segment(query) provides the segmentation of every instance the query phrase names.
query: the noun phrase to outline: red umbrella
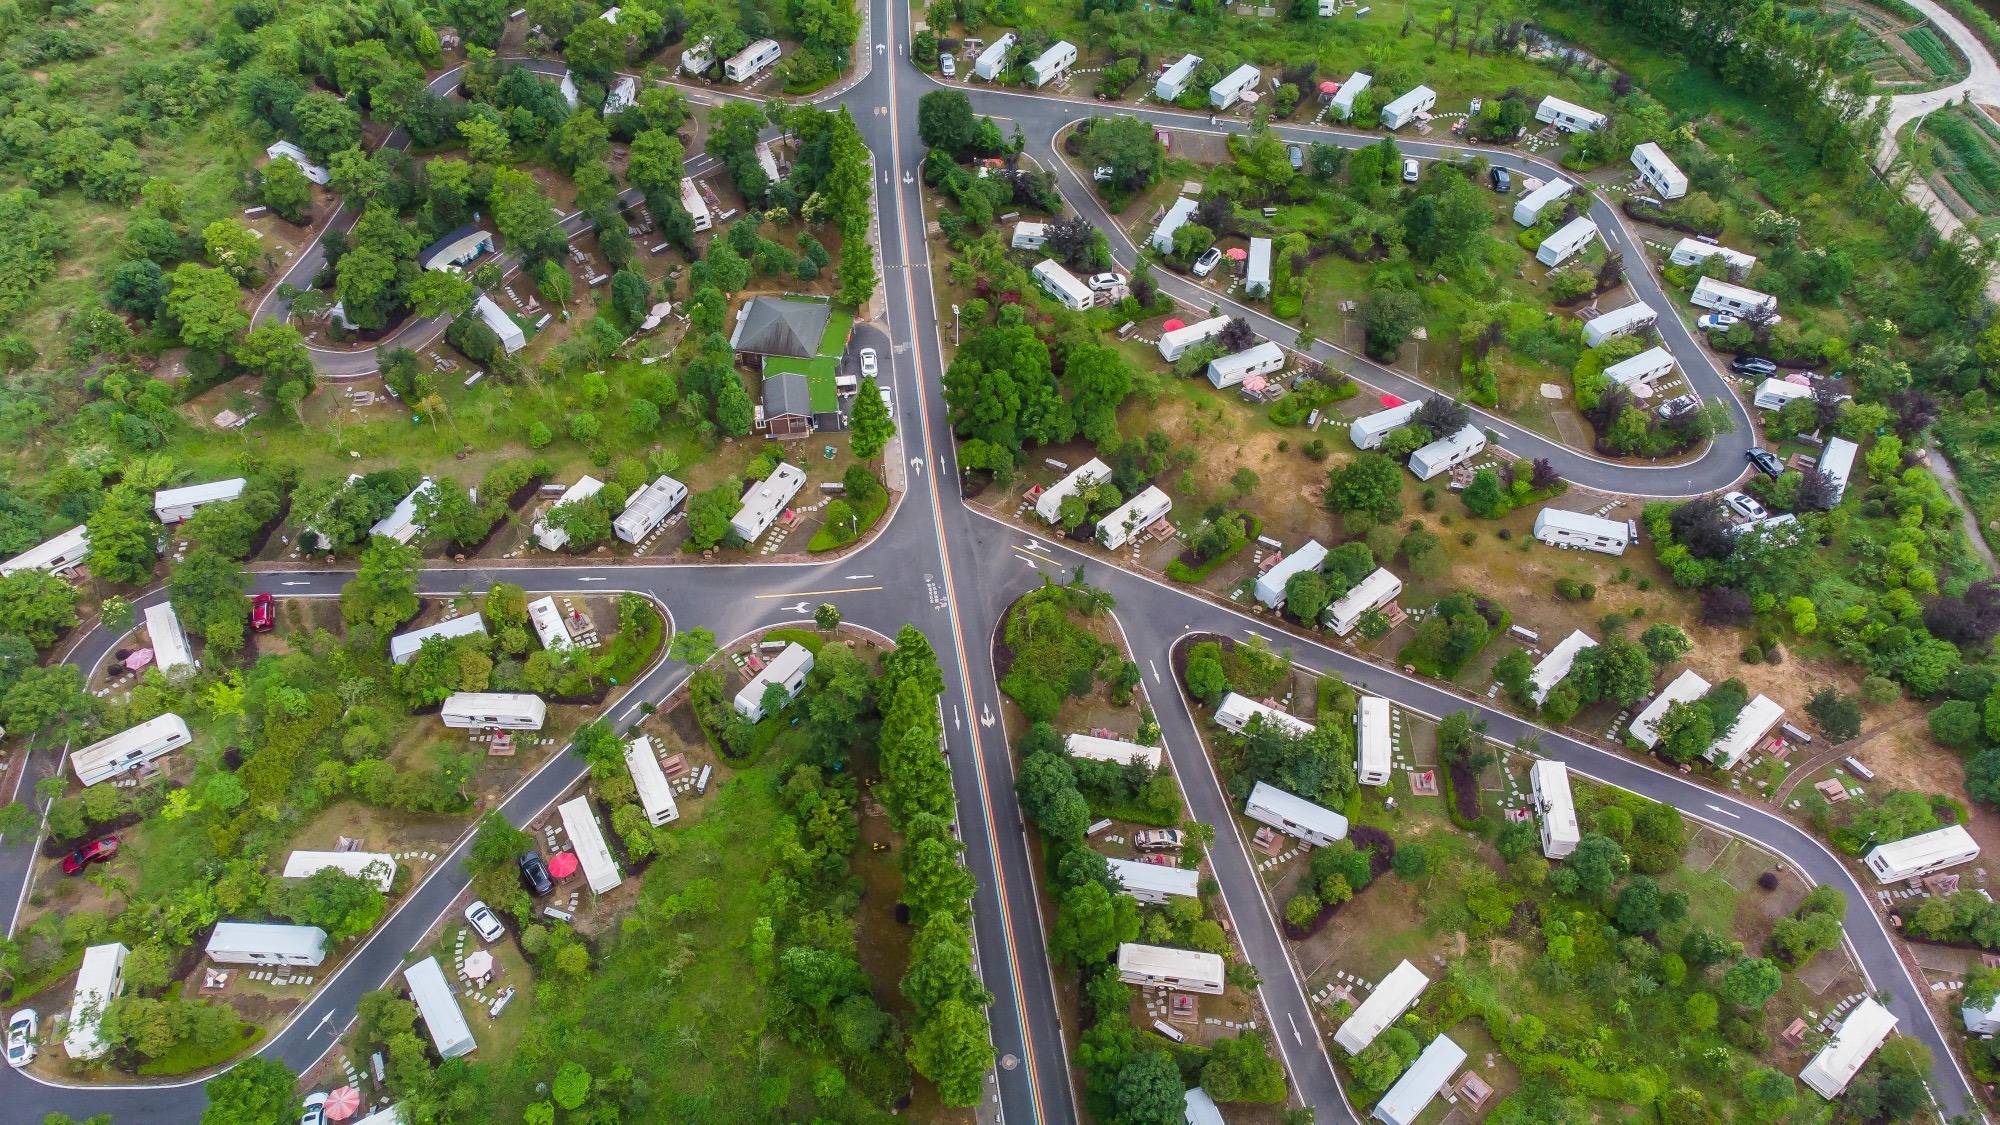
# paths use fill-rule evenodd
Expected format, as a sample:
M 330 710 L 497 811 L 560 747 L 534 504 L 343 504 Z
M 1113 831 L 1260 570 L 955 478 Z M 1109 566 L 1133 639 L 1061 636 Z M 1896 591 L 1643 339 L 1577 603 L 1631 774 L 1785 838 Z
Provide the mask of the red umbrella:
M 1404 404 L 1404 400 L 1393 394 L 1385 393 L 1379 396 L 1380 405 L 1386 408 L 1392 408 Z
M 553 879 L 563 879 L 575 874 L 580 864 L 574 852 L 561 852 L 552 856 L 548 862 L 549 873 Z
M 344 1086 L 332 1090 L 328 1095 L 324 1107 L 327 1118 L 334 1121 L 341 1121 L 350 1118 L 359 1110 L 361 1103 L 360 1091 L 352 1086 Z
M 1185 322 L 1177 318 L 1169 318 L 1162 326 L 1163 331 L 1174 331 L 1185 327 Z
M 127 669 L 133 671 L 138 671 L 153 663 L 154 655 L 152 648 L 142 648 L 133 652 L 125 659 L 124 664 Z
M 1243 261 L 1247 259 L 1248 255 L 1247 249 L 1238 247 L 1240 248 L 1231 248 L 1226 251 L 1226 257 L 1232 261 Z
M 1319 83 L 1319 92 L 1323 95 L 1332 95 L 1337 93 L 1340 88 L 1340 83 L 1332 80 L 1324 80 Z

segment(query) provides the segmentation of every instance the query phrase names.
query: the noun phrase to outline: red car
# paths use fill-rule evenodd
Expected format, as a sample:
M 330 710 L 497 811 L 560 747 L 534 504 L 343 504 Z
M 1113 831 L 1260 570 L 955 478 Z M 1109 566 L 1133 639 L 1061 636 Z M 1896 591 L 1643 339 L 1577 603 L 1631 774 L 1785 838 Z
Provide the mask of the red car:
M 63 874 L 72 876 L 80 874 L 90 863 L 107 861 L 117 854 L 120 842 L 116 836 L 109 836 L 86 843 L 65 856 L 62 862 Z
M 254 632 L 265 632 L 272 630 L 275 624 L 275 607 L 273 597 L 268 594 L 259 594 L 252 597 L 250 612 L 250 625 Z

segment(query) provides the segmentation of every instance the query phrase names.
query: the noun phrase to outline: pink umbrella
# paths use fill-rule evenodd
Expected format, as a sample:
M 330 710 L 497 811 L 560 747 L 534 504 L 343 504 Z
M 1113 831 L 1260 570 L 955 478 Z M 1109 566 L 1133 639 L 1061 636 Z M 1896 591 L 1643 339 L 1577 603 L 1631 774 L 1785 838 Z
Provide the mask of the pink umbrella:
M 152 664 L 154 659 L 154 654 L 152 648 L 142 648 L 133 652 L 125 659 L 124 664 L 127 669 L 133 671 L 138 671 Z
M 1629 388 L 1634 398 L 1645 399 L 1652 397 L 1655 392 L 1653 387 L 1644 383 L 1635 383 Z
M 361 1103 L 360 1091 L 352 1086 L 343 1086 L 329 1092 L 324 1108 L 327 1117 L 334 1121 L 341 1121 L 350 1118 L 359 1110 Z
M 1226 257 L 1232 261 L 1243 261 L 1247 259 L 1248 255 L 1247 249 L 1238 247 L 1240 248 L 1231 248 L 1226 251 Z
M 1174 331 L 1185 327 L 1185 322 L 1177 318 L 1169 318 L 1162 326 L 1163 331 Z
M 1332 80 L 1324 80 L 1319 83 L 1319 92 L 1323 95 L 1332 95 L 1338 93 L 1341 84 Z
M 575 874 L 580 864 L 574 852 L 561 852 L 551 857 L 548 863 L 549 873 L 553 879 L 563 879 Z
M 475 980 L 484 979 L 493 972 L 494 964 L 492 954 L 482 949 L 467 955 L 464 961 L 463 969 L 466 976 Z
M 1379 396 L 1379 401 L 1380 405 L 1386 408 L 1393 408 L 1404 404 L 1404 400 L 1394 394 L 1384 393 Z
M 1810 376 L 1803 373 L 1793 373 L 1785 376 L 1785 381 L 1797 385 L 1809 386 L 1811 382 Z

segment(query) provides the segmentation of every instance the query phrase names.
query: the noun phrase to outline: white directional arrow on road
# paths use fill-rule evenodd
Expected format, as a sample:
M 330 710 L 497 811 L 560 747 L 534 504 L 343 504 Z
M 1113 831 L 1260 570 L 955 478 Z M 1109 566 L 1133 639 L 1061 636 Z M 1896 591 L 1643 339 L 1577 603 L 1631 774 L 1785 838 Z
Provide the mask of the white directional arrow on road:
M 960 710 L 957 705 L 953 705 L 953 724 L 955 729 L 962 729 L 962 718 Z
M 334 1014 L 332 1010 L 328 1010 L 311 1033 L 309 1033 L 308 1038 L 315 1036 L 324 1030 L 328 1029 Z
M 980 722 L 983 727 L 990 727 L 994 724 L 995 719 L 990 710 L 991 709 L 982 703 Z
M 913 474 L 921 474 L 923 463 L 923 458 L 914 455 L 910 460 L 910 466 Z
M 608 580 L 602 577 L 580 577 L 577 581 L 584 582 L 602 582 Z
M 792 612 L 804 612 L 812 608 L 812 603 L 803 600 L 795 605 L 781 607 L 779 608 Z
M 280 584 L 285 587 L 306 586 L 312 584 L 306 581 L 285 581 Z

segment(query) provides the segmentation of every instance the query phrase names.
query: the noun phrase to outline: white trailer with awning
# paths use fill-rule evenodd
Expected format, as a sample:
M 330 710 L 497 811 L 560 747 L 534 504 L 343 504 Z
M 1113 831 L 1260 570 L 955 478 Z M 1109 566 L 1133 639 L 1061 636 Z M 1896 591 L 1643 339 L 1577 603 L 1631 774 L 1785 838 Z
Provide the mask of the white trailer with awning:
M 1216 389 L 1225 389 L 1237 386 L 1253 376 L 1268 376 L 1282 371 L 1286 364 L 1286 356 L 1282 347 L 1273 341 L 1263 341 L 1246 350 L 1211 360 L 1207 368 L 1207 378 Z
M 1044 489 L 1035 501 L 1035 510 L 1044 522 L 1052 524 L 1058 520 L 1062 503 L 1069 498 L 1109 480 L 1111 472 L 1108 466 L 1100 460 L 1094 458 L 1071 470 L 1060 480 Z
M 1630 159 L 1642 180 L 1665 200 L 1673 200 L 1685 196 L 1689 187 L 1689 179 L 1656 142 L 1644 142 L 1633 149 Z
M 1379 118 L 1383 127 L 1392 131 L 1398 130 L 1421 114 L 1426 113 L 1435 106 L 1437 95 L 1432 89 L 1423 84 L 1399 96 L 1382 108 Z
M 1800 1080 L 1830 1101 L 1839 1097 L 1864 1064 L 1898 1027 L 1897 1018 L 1883 1005 L 1871 997 L 1866 997 L 1848 1013 L 1825 1046 L 1810 1060 L 1800 1074 Z
M 558 806 L 558 813 L 589 887 L 595 894 L 604 894 L 622 884 L 622 879 L 588 798 L 580 795 Z
M 1347 836 L 1349 820 L 1341 814 L 1265 782 L 1258 781 L 1246 801 L 1244 814 L 1251 819 L 1267 825 L 1308 844 L 1319 846 L 1329 845 Z
M 295 850 L 288 854 L 283 873 L 283 878 L 296 879 L 308 878 L 322 870 L 333 869 L 355 878 L 367 879 L 386 895 L 391 890 L 397 868 L 395 857 L 389 853 L 357 851 Z
M 1073 732 L 1066 737 L 1064 747 L 1066 753 L 1073 757 L 1122 765 L 1140 762 L 1150 769 L 1158 769 L 1161 764 L 1161 749 L 1156 746 L 1148 746 L 1123 740 Z
M 1253 594 L 1260 603 L 1271 609 L 1277 609 L 1285 603 L 1287 586 L 1292 578 L 1299 574 L 1315 571 L 1321 566 L 1327 554 L 1327 549 L 1314 538 L 1307 541 L 1283 556 L 1256 579 L 1253 588 Z
M 1703 698 L 1711 688 L 1712 684 L 1691 669 L 1684 671 L 1648 703 L 1631 722 L 1628 733 L 1647 750 L 1653 748 L 1659 740 L 1658 725 L 1669 707 L 1676 703 L 1689 703 Z
M 1778 304 L 1776 297 L 1711 277 L 1702 277 L 1696 284 L 1689 301 L 1692 305 L 1718 312 L 1745 317 L 1776 311 Z
M 1573 133 L 1593 131 L 1604 126 L 1608 120 L 1607 115 L 1553 96 L 1546 96 L 1537 107 L 1535 114 L 1536 120 L 1541 123 L 1554 125 L 1560 130 Z
M 1362 785 L 1379 786 L 1388 784 L 1391 776 L 1393 748 L 1391 701 L 1383 697 L 1366 695 L 1359 698 L 1356 715 L 1357 782 Z
M 656 748 L 650 736 L 641 735 L 629 741 L 622 753 L 642 808 L 651 824 L 660 827 L 677 820 L 679 815 L 672 789 L 660 765 Z
M 670 475 L 661 475 L 632 494 L 620 515 L 613 520 L 613 530 L 618 539 L 630 544 L 639 544 L 665 521 L 688 497 L 688 487 Z
M 1244 733 L 1255 719 L 1294 737 L 1303 737 L 1314 732 L 1314 726 L 1288 713 L 1230 691 L 1218 707 L 1215 716 L 1216 723 L 1225 729 L 1238 733 Z
M 1585 343 L 1592 348 L 1598 347 L 1613 338 L 1641 331 L 1657 323 L 1657 313 L 1651 306 L 1641 301 L 1610 311 L 1585 322 L 1583 335 Z
M 1563 763 L 1545 759 L 1535 761 L 1530 768 L 1531 790 L 1539 820 L 1542 849 L 1546 858 L 1559 859 L 1572 853 L 1580 841 L 1579 823 L 1569 779 L 1568 767 Z
M 1428 976 L 1405 958 L 1373 988 L 1368 996 L 1341 1025 L 1333 1040 L 1351 1055 L 1357 1055 L 1413 1006 L 1430 982 Z
M 1532 670 L 1530 678 L 1530 698 L 1538 707 L 1545 701 L 1550 691 L 1568 675 L 1578 654 L 1587 649 L 1596 646 L 1597 642 L 1582 630 L 1575 630 L 1539 661 Z
M 314 926 L 269 923 L 223 922 L 216 923 L 204 952 L 209 959 L 217 963 L 261 966 L 316 967 L 325 961 L 330 937 L 324 929 Z
M 190 485 L 156 491 L 154 501 L 155 516 L 164 524 L 174 524 L 190 518 L 200 507 L 214 503 L 232 501 L 240 497 L 247 486 L 247 478 L 238 477 L 220 481 Z
M 1118 948 L 1117 966 L 1121 980 L 1130 984 L 1221 996 L 1225 987 L 1224 961 L 1218 954 L 1124 941 Z
M 1403 586 L 1399 578 L 1385 568 L 1377 568 L 1329 607 L 1324 617 L 1325 624 L 1338 636 L 1345 636 L 1357 626 L 1361 618 L 1369 612 L 1390 604 L 1401 593 Z
M 1954 824 L 1932 831 L 1879 845 L 1864 855 L 1864 864 L 1883 884 L 1918 879 L 1949 868 L 1969 863 L 1978 858 L 1980 851 L 1978 844 L 1962 825 Z
M 89 549 L 87 525 L 79 525 L 0 563 L 0 578 L 25 570 L 42 570 L 59 576 L 74 568 L 87 558 Z
M 439 1056 L 446 1060 L 467 1055 L 476 1049 L 476 1042 L 457 999 L 446 978 L 436 957 L 431 956 L 406 967 L 403 974 L 408 990 Z
M 1595 222 L 1587 217 L 1579 216 L 1546 238 L 1537 249 L 1536 260 L 1547 267 L 1556 268 L 1589 245 L 1597 236 L 1598 232 Z
M 1771 377 L 1759 384 L 1754 393 L 1753 403 L 1757 408 L 1768 411 L 1776 411 L 1795 399 L 1811 398 L 1815 392 L 1809 384 L 1793 382 L 1785 378 Z
M 574 642 L 563 616 L 552 596 L 544 596 L 528 603 L 527 608 L 528 615 L 543 648 L 552 652 L 572 647 Z
M 1734 273 L 1744 274 L 1751 270 L 1758 260 L 1755 256 L 1714 243 L 1691 237 L 1682 237 L 1670 251 L 1669 260 L 1672 265 L 1693 266 L 1712 257 L 1721 257 Z
M 1163 72 L 1156 81 L 1154 92 L 1156 99 L 1167 102 L 1176 101 L 1185 91 L 1194 71 L 1202 62 L 1201 56 L 1186 54 Z
M 1175 232 L 1191 219 L 1198 207 L 1198 201 L 1182 195 L 1170 206 L 1153 233 L 1149 243 L 1154 250 L 1162 255 L 1172 253 Z M 1160 344 L 1165 354 L 1165 335 Z M 1166 356 L 1170 361 L 1177 356 Z
M 191 733 L 184 720 L 175 713 L 165 713 L 71 753 L 69 761 L 80 783 L 88 787 L 155 760 L 191 743 Z
M 398 501 L 393 510 L 370 528 L 370 535 L 384 537 L 406 545 L 424 530 L 416 515 L 417 499 L 434 489 L 435 483 L 431 477 L 423 477 L 415 488 Z
M 557 509 L 589 500 L 602 490 L 603 482 L 589 475 L 585 474 L 567 488 L 533 525 L 532 532 L 539 546 L 548 551 L 558 551 L 569 543 L 568 531 L 549 522 L 548 516 Z
M 1126 892 L 1143 903 L 1163 904 L 1171 897 L 1198 897 L 1199 873 L 1192 869 L 1110 857 L 1107 861 L 1112 876 Z
M 1675 372 L 1676 362 L 1672 353 L 1662 346 L 1654 346 L 1639 354 L 1620 361 L 1605 368 L 1603 374 L 1607 381 L 1620 386 L 1629 387 L 1638 384 L 1650 384 Z
M 1423 404 L 1424 399 L 1414 399 L 1355 419 L 1350 425 L 1350 439 L 1357 449 L 1370 450 L 1380 447 L 1390 433 L 1410 423 Z
M 1102 518 L 1097 524 L 1097 537 L 1100 544 L 1110 550 L 1119 550 L 1134 536 L 1151 527 L 1171 511 L 1173 502 L 1164 491 L 1155 486 L 1149 486 Z
M 1428 480 L 1475 457 L 1487 447 L 1486 433 L 1476 425 L 1469 423 L 1456 432 L 1432 442 L 1414 451 L 1408 461 L 1409 468 L 1421 480 Z
M 1350 74 L 1346 81 L 1341 84 L 1329 103 L 1333 113 L 1342 121 L 1351 119 L 1356 100 L 1372 83 L 1372 75 L 1358 71 Z
M 146 608 L 144 618 L 149 641 L 153 651 L 155 666 L 170 679 L 200 668 L 194 657 L 189 640 L 171 603 L 165 602 Z
M 457 729 L 475 729 L 538 730 L 545 724 L 546 704 L 539 696 L 525 693 L 490 693 L 458 692 L 447 697 L 440 711 L 440 718 L 445 726 Z
M 1157 348 L 1163 359 L 1170 363 L 1176 361 L 1189 350 L 1216 338 L 1228 324 L 1230 318 L 1220 315 L 1163 332 L 1157 344 Z
M 1746 703 L 1729 730 L 1707 751 L 1706 756 L 1717 768 L 1726 770 L 1735 767 L 1765 735 L 1782 720 L 1784 713 L 1782 706 L 1760 693 Z
M 1566 548 L 1587 550 L 1614 556 L 1623 555 L 1629 543 L 1630 533 L 1627 523 L 1590 514 L 1544 507 L 1538 514 L 1532 528 L 1534 538 L 1546 544 Z

